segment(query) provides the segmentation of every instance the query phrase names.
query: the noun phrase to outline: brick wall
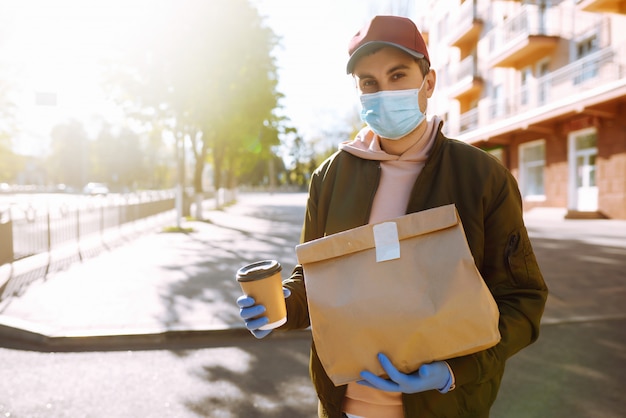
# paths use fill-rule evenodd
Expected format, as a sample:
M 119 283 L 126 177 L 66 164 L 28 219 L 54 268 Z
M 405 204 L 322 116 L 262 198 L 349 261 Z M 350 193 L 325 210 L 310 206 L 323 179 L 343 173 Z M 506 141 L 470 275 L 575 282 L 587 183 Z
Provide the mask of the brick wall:
M 610 218 L 626 219 L 626 106 L 621 106 L 618 110 L 618 115 L 613 119 L 603 121 L 598 130 L 598 161 L 597 182 L 599 190 L 599 209 Z

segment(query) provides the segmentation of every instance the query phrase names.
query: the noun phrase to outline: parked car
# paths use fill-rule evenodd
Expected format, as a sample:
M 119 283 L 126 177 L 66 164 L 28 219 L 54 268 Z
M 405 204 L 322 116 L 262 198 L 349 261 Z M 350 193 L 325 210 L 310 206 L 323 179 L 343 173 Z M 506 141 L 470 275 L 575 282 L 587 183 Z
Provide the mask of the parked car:
M 109 191 L 108 187 L 103 183 L 90 182 L 84 187 L 83 191 L 85 194 L 94 195 L 106 195 L 110 192 Z

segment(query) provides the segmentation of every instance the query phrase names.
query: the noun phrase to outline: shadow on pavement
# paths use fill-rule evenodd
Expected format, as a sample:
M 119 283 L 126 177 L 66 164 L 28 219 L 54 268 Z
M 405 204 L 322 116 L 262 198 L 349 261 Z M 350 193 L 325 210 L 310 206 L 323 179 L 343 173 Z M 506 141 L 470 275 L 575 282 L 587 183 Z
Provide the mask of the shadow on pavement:
M 522 418 L 568 418 L 573 417 L 596 418 L 621 418 L 626 408 L 626 401 L 620 388 L 626 366 L 626 317 L 624 307 L 626 292 L 626 247 L 600 244 L 601 240 L 614 237 L 596 234 L 592 244 L 583 233 L 577 239 L 547 238 L 538 231 L 530 230 L 532 244 L 550 292 L 543 319 L 541 333 L 537 342 L 508 360 L 500 393 L 492 410 L 491 417 Z
M 500 393 L 490 415 L 495 418 L 573 418 L 621 418 L 626 408 L 626 404 L 621 387 L 626 363 L 626 319 L 572 323 L 544 325 L 539 340 L 533 345 L 519 353 L 508 361 Z
M 317 409 L 317 398 L 308 376 L 308 366 L 310 338 L 299 332 L 297 338 L 278 336 L 259 341 L 250 335 L 248 341 L 226 348 L 222 354 L 206 361 L 202 369 L 197 371 L 198 376 L 216 389 L 208 391 L 207 395 L 187 405 L 189 409 L 203 416 L 203 412 L 211 411 L 210 416 L 263 417 L 291 418 L 296 417 L 315 417 Z M 228 354 L 229 349 L 237 351 L 231 359 Z
M 624 302 L 626 298 L 626 248 L 597 245 L 581 241 L 553 239 L 535 237 L 531 239 L 540 266 L 549 290 L 548 301 L 543 319 L 543 323 L 576 321 L 591 319 L 625 317 Z
M 210 228 L 216 233 L 206 232 L 197 234 L 191 233 L 188 240 L 177 248 L 181 258 L 187 261 L 181 270 L 180 264 L 166 265 L 162 269 L 181 273 L 180 279 L 171 283 L 160 293 L 165 313 L 159 320 L 165 327 L 173 328 L 182 322 L 192 305 L 201 304 L 210 308 L 213 318 L 225 323 L 241 323 L 235 304 L 236 299 L 242 292 L 234 277 L 239 267 L 262 259 L 277 259 L 283 266 L 282 276 L 287 278 L 296 263 L 294 247 L 298 244 L 303 216 L 302 206 L 292 206 L 279 204 L 259 206 L 238 206 L 230 211 L 212 212 L 207 220 L 194 224 L 198 229 Z

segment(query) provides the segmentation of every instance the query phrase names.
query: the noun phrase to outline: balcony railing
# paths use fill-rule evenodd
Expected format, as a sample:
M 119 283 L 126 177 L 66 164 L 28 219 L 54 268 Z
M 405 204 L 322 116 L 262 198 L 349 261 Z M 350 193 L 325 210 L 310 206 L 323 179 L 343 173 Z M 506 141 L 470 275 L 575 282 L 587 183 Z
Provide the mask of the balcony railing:
M 475 129 L 479 126 L 479 108 L 474 108 L 464 113 L 460 117 L 460 132 L 464 132 L 469 131 Z
M 460 81 L 467 77 L 478 77 L 477 61 L 475 56 L 468 56 L 459 63 L 458 71 L 457 71 L 455 79 L 452 81 L 456 82 Z
M 533 5 L 525 5 L 519 14 L 506 20 L 487 34 L 485 38 L 488 46 L 488 50 L 494 65 L 513 66 L 515 61 L 531 56 L 537 58 L 538 54 L 543 54 L 547 50 L 555 46 L 555 42 L 551 42 L 561 35 L 562 29 L 561 16 L 556 8 L 546 9 Z
M 450 78 L 450 83 L 449 96 L 455 98 L 472 93 L 478 94 L 478 93 L 482 87 L 482 79 L 478 71 L 476 56 L 470 55 L 461 61 L 455 71 L 451 71 Z
M 618 48 L 610 47 L 602 49 L 531 82 L 516 92 L 511 92 L 501 99 L 483 99 L 480 104 L 479 111 L 472 111 L 461 115 L 458 134 L 466 133 L 480 126 L 486 126 L 494 121 L 509 118 L 527 111 L 533 111 L 559 100 L 575 100 L 580 93 L 596 88 L 601 88 L 603 85 L 626 78 L 626 44 Z M 478 112 L 478 120 L 474 122 L 469 122 L 476 118 Z
M 487 35 L 489 38 L 489 51 L 491 52 L 506 48 L 507 44 L 511 43 L 520 38 L 524 38 L 533 35 L 559 36 L 561 31 L 561 20 L 556 10 L 544 9 L 539 8 L 533 5 L 526 5 L 521 10 L 519 14 L 506 20 Z
M 477 42 L 483 26 L 483 22 L 478 10 L 477 5 L 475 0 L 466 0 L 461 6 L 457 15 L 453 19 L 453 24 L 450 33 L 450 45 L 459 47 L 466 43 Z

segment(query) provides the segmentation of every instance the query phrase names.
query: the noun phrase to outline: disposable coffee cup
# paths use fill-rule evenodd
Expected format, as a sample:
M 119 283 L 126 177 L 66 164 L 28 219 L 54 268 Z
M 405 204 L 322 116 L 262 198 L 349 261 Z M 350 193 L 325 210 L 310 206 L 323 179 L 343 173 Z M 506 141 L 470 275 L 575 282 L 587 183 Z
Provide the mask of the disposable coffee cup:
M 260 316 L 268 316 L 269 323 L 261 327 L 262 330 L 268 330 L 276 328 L 282 325 L 286 322 L 287 317 L 285 300 L 282 288 L 282 279 L 280 274 L 282 267 L 278 261 L 272 260 L 263 260 L 242 267 L 237 271 L 236 278 L 240 285 L 244 294 L 254 298 L 255 302 L 265 306 L 266 312 Z

